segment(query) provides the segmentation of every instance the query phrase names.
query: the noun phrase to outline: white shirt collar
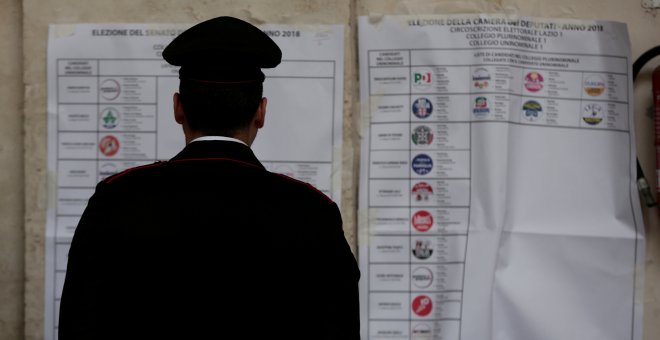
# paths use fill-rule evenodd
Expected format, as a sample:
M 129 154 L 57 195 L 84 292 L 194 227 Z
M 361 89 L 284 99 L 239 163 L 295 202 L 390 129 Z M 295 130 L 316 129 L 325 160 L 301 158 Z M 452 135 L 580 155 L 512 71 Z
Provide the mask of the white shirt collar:
M 194 139 L 190 142 L 205 141 L 226 141 L 237 142 L 242 144 L 248 146 L 246 143 L 238 139 L 230 137 L 222 136 L 203 136 Z

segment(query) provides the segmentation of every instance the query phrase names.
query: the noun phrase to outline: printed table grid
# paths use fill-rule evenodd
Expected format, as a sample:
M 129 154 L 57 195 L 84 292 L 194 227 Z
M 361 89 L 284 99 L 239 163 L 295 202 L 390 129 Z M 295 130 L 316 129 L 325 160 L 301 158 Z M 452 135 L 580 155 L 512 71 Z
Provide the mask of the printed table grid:
M 158 161 L 158 111 L 159 97 L 158 86 L 160 78 L 178 78 L 178 70 L 158 59 L 58 58 L 56 62 L 57 72 L 56 82 L 57 114 L 57 138 L 56 155 L 57 173 L 60 174 L 59 162 L 94 161 L 96 166 L 87 175 L 95 176 L 93 184 L 68 186 L 57 183 L 57 193 L 60 189 L 93 190 L 97 182 L 112 174 L 101 175 L 102 169 L 101 163 L 111 164 L 125 163 L 126 167 L 114 168 L 112 172 L 116 173 L 131 167 Z M 71 152 L 75 157 L 61 154 L 61 134 L 72 134 L 72 140 L 79 139 L 73 136 L 93 135 L 96 143 L 100 143 L 99 138 L 104 135 L 131 135 L 134 139 L 128 142 L 140 142 L 137 137 L 149 135 L 154 136 L 152 157 L 117 157 L 118 153 L 107 156 L 102 155 L 99 145 L 72 145 L 71 150 L 81 146 L 85 151 L 76 150 Z M 283 60 L 283 64 L 289 71 L 296 70 L 295 63 L 305 63 L 317 67 L 311 71 L 319 73 L 286 74 L 280 71 L 268 70 L 267 78 L 280 79 L 308 79 L 331 80 L 332 90 L 331 122 L 335 120 L 335 102 L 336 62 L 332 60 Z M 108 121 L 112 120 L 114 114 L 121 113 L 116 107 L 138 110 L 153 106 L 153 117 L 152 128 L 139 130 L 139 126 L 132 126 L 133 129 L 119 128 L 119 124 L 110 123 L 103 127 L 101 107 L 113 107 L 116 111 L 108 110 Z M 331 159 L 327 161 L 271 160 L 265 159 L 261 160 L 264 165 L 294 165 L 326 167 L 331 171 L 335 156 L 331 151 Z M 63 127 L 59 117 L 65 114 L 62 109 L 77 109 L 82 111 L 69 113 L 71 121 L 86 119 L 85 123 Z M 64 276 L 66 264 L 53 253 L 55 278 Z M 55 216 L 78 219 L 83 212 L 73 213 L 59 209 L 59 204 L 55 204 Z M 121 99 L 117 93 L 124 89 L 122 85 L 136 91 L 134 96 Z M 54 315 L 58 314 L 59 297 L 58 290 L 62 288 L 54 283 Z M 76 70 L 67 71 L 67 62 L 83 66 L 84 71 Z M 59 246 L 70 246 L 70 240 L 59 239 L 55 244 L 54 253 Z M 329 189 L 318 189 L 328 196 L 332 195 L 332 176 L 329 176 Z M 127 73 L 121 66 L 132 68 L 138 62 L 143 68 L 134 69 L 135 73 Z M 75 84 L 75 79 L 88 78 L 93 82 L 83 81 L 84 85 Z M 108 79 L 126 78 L 124 85 Z M 151 90 L 145 95 L 149 100 L 142 100 L 142 89 Z M 68 89 L 72 98 L 62 99 Z M 332 146 L 335 142 L 334 125 L 332 131 Z M 54 339 L 57 332 L 57 322 L 55 322 Z M 141 71 L 145 67 L 151 72 L 145 73 Z M 139 117 L 140 112 L 131 112 Z M 86 198 L 77 198 L 86 202 Z M 297 70 L 305 71 L 302 67 Z M 59 202 L 58 194 L 55 199 Z M 141 83 L 142 78 L 147 80 Z M 110 66 L 106 68 L 103 63 Z M 153 79 L 151 84 L 148 79 Z

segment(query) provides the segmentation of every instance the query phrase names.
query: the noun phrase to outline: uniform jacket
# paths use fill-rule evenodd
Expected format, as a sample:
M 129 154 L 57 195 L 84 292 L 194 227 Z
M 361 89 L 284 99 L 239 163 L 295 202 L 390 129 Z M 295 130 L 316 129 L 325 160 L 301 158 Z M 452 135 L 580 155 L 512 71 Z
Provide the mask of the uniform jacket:
M 308 184 L 266 171 L 247 146 L 231 141 L 205 141 L 191 143 L 173 159 L 124 171 L 99 183 L 77 227 L 70 251 L 59 316 L 59 340 L 86 339 L 359 339 L 358 289 L 359 270 L 343 234 L 340 213 L 335 203 Z

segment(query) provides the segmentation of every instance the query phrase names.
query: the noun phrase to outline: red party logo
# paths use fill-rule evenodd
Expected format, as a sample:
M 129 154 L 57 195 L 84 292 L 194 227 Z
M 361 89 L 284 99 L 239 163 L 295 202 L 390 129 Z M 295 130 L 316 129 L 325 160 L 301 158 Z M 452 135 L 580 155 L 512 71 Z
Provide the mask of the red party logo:
M 540 91 L 543 87 L 544 78 L 543 77 L 540 73 L 533 71 L 528 73 L 525 77 L 524 81 L 524 85 L 527 90 L 531 92 L 536 92 Z
M 432 299 L 425 295 L 421 295 L 416 297 L 413 301 L 412 305 L 412 309 L 415 314 L 422 317 L 430 314 L 432 310 L 433 306 Z
M 431 185 L 425 182 L 419 182 L 414 185 L 412 189 L 412 193 L 415 200 L 419 202 L 420 201 L 426 201 L 430 198 L 428 197 L 433 194 L 433 189 Z
M 117 138 L 111 135 L 107 135 L 100 140 L 99 145 L 99 149 L 103 155 L 110 157 L 111 156 L 116 155 L 119 150 L 120 144 Z
M 433 216 L 427 210 L 422 210 L 415 213 L 412 218 L 412 224 L 415 229 L 421 232 L 425 232 L 431 229 L 433 225 Z

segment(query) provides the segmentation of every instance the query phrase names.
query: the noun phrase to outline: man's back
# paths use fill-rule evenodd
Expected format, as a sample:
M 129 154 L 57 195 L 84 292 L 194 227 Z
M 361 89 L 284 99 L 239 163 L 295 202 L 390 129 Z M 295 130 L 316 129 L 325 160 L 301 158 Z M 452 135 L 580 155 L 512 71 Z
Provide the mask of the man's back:
M 339 211 L 332 201 L 308 185 L 285 177 L 267 172 L 256 159 L 248 147 L 234 142 L 191 142 L 183 152 L 170 161 L 147 166 L 111 177 L 100 184 L 79 224 L 71 251 L 60 316 L 60 339 L 193 337 L 259 339 L 272 338 L 295 339 L 349 339 L 359 332 L 357 286 L 359 271 L 343 235 Z

